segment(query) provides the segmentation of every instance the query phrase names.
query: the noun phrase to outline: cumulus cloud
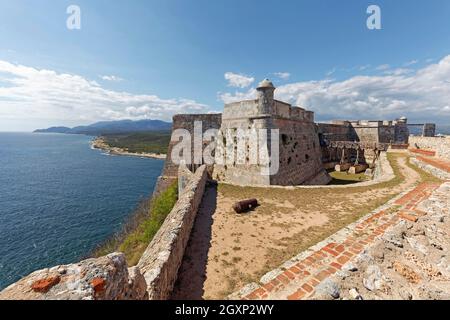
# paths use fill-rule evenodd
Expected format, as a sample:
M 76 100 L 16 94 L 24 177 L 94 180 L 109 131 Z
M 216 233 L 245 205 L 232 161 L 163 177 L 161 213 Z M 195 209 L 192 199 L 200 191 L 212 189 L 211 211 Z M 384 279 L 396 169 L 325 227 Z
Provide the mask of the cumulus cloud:
M 393 75 L 402 75 L 410 73 L 414 71 L 415 70 L 404 68 L 395 68 L 397 69 L 388 70 L 384 71 L 384 74 Z
M 358 67 L 359 72 L 360 71 L 363 71 L 371 67 L 371 65 L 369 64 L 361 66 Z
M 96 82 L 84 78 L 78 75 L 59 73 L 51 70 L 39 69 L 12 63 L 0 60 L 0 119 L 8 119 L 17 121 L 34 119 L 35 123 L 39 120 L 53 121 L 57 124 L 70 123 L 86 123 L 101 120 L 138 119 L 153 119 L 170 120 L 173 115 L 179 113 L 203 113 L 211 111 L 208 106 L 189 99 L 178 98 L 164 99 L 155 95 L 137 94 L 109 90 L 105 89 Z
M 376 67 L 376 70 L 381 71 L 386 70 L 390 68 L 390 65 L 388 64 L 381 64 L 383 65 L 378 65 L 380 66 Z
M 276 98 L 315 111 L 317 118 L 322 120 L 339 119 L 391 119 L 405 115 L 412 119 L 445 122 L 450 122 L 450 55 L 437 62 L 416 71 L 407 69 L 398 69 L 376 76 L 355 76 L 343 81 L 338 81 L 330 79 L 315 81 L 298 82 L 279 86 L 275 92 Z M 252 99 L 256 97 L 254 88 L 244 92 L 228 93 L 220 93 L 219 97 L 226 103 L 244 99 Z
M 219 92 L 218 95 L 219 99 L 226 104 L 239 101 L 246 100 L 250 100 L 255 98 L 256 96 L 256 89 L 252 87 L 245 92 L 239 92 L 237 91 L 233 93 L 225 93 Z
M 335 66 L 334 68 L 330 70 L 326 73 L 326 77 L 327 75 L 328 77 L 334 74 L 335 72 L 336 74 L 337 69 Z
M 407 67 L 410 66 L 414 65 L 420 62 L 419 61 L 419 60 L 412 60 L 408 62 L 403 65 Z
M 287 72 L 278 72 L 273 74 L 275 75 L 275 76 L 283 80 L 286 80 L 290 78 L 291 74 Z
M 121 78 L 113 75 L 104 75 L 99 77 L 101 78 L 101 79 L 105 81 L 109 81 L 118 82 L 125 80 Z
M 224 78 L 228 81 L 228 86 L 232 87 L 245 88 L 249 86 L 255 81 L 254 77 L 250 77 L 242 74 L 239 74 L 231 72 L 227 72 L 224 74 Z

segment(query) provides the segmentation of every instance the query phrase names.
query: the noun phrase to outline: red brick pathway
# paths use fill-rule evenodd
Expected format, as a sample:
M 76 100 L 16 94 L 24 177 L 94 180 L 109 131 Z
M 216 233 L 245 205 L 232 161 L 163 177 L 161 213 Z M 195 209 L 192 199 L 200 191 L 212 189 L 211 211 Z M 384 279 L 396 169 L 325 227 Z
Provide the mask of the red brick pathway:
M 446 172 L 450 173 L 450 161 L 442 160 L 444 159 L 425 157 L 421 156 L 417 156 L 416 158 L 421 161 L 431 165 Z
M 266 284 L 260 286 L 249 294 L 243 297 L 244 300 L 269 299 L 282 299 L 297 300 L 307 298 L 313 294 L 316 286 L 325 279 L 336 273 L 345 264 L 350 261 L 358 255 L 378 237 L 384 234 L 387 229 L 396 224 L 402 219 L 410 221 L 416 221 L 418 216 L 422 215 L 422 212 L 416 209 L 416 205 L 428 197 L 440 185 L 428 183 L 422 183 L 413 190 L 397 200 L 393 205 L 400 206 L 401 209 L 392 214 L 387 210 L 379 211 L 356 225 L 343 241 L 330 243 L 318 250 L 314 252 L 303 260 L 296 263 Z
M 427 156 L 434 156 L 436 155 L 436 151 L 429 150 L 417 149 L 409 149 L 409 151 L 417 154 L 421 154 Z

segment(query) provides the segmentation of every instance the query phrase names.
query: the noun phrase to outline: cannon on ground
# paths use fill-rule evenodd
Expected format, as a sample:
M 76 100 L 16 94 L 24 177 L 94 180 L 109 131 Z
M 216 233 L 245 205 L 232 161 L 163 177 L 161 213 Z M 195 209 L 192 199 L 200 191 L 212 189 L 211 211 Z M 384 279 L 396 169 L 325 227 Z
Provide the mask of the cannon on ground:
M 233 205 L 233 210 L 234 208 L 235 212 L 240 214 L 241 213 L 247 212 L 257 207 L 258 206 L 258 202 L 257 199 L 249 199 L 247 200 L 239 201 Z

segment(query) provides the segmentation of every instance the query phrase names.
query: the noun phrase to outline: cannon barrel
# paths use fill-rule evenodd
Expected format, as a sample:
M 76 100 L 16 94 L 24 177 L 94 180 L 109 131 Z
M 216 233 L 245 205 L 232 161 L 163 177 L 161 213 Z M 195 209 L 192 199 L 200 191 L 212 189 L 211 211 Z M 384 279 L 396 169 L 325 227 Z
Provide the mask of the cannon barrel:
M 236 213 L 242 213 L 250 210 L 258 206 L 258 202 L 257 199 L 249 199 L 247 200 L 239 201 L 233 205 L 233 209 L 234 209 Z

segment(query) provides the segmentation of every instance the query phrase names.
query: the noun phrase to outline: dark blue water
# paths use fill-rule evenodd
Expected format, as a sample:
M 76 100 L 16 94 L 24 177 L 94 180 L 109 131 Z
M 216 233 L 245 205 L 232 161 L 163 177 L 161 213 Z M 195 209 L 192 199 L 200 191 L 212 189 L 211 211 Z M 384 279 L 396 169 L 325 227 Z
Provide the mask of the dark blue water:
M 143 159 L 134 157 L 106 156 L 101 151 L 89 149 L 91 137 L 79 135 L 0 133 L 0 289 L 5 287 L 31 272 L 46 267 L 75 262 L 84 257 L 96 246 L 118 230 L 142 198 L 148 196 L 152 191 L 163 166 L 163 160 Z

